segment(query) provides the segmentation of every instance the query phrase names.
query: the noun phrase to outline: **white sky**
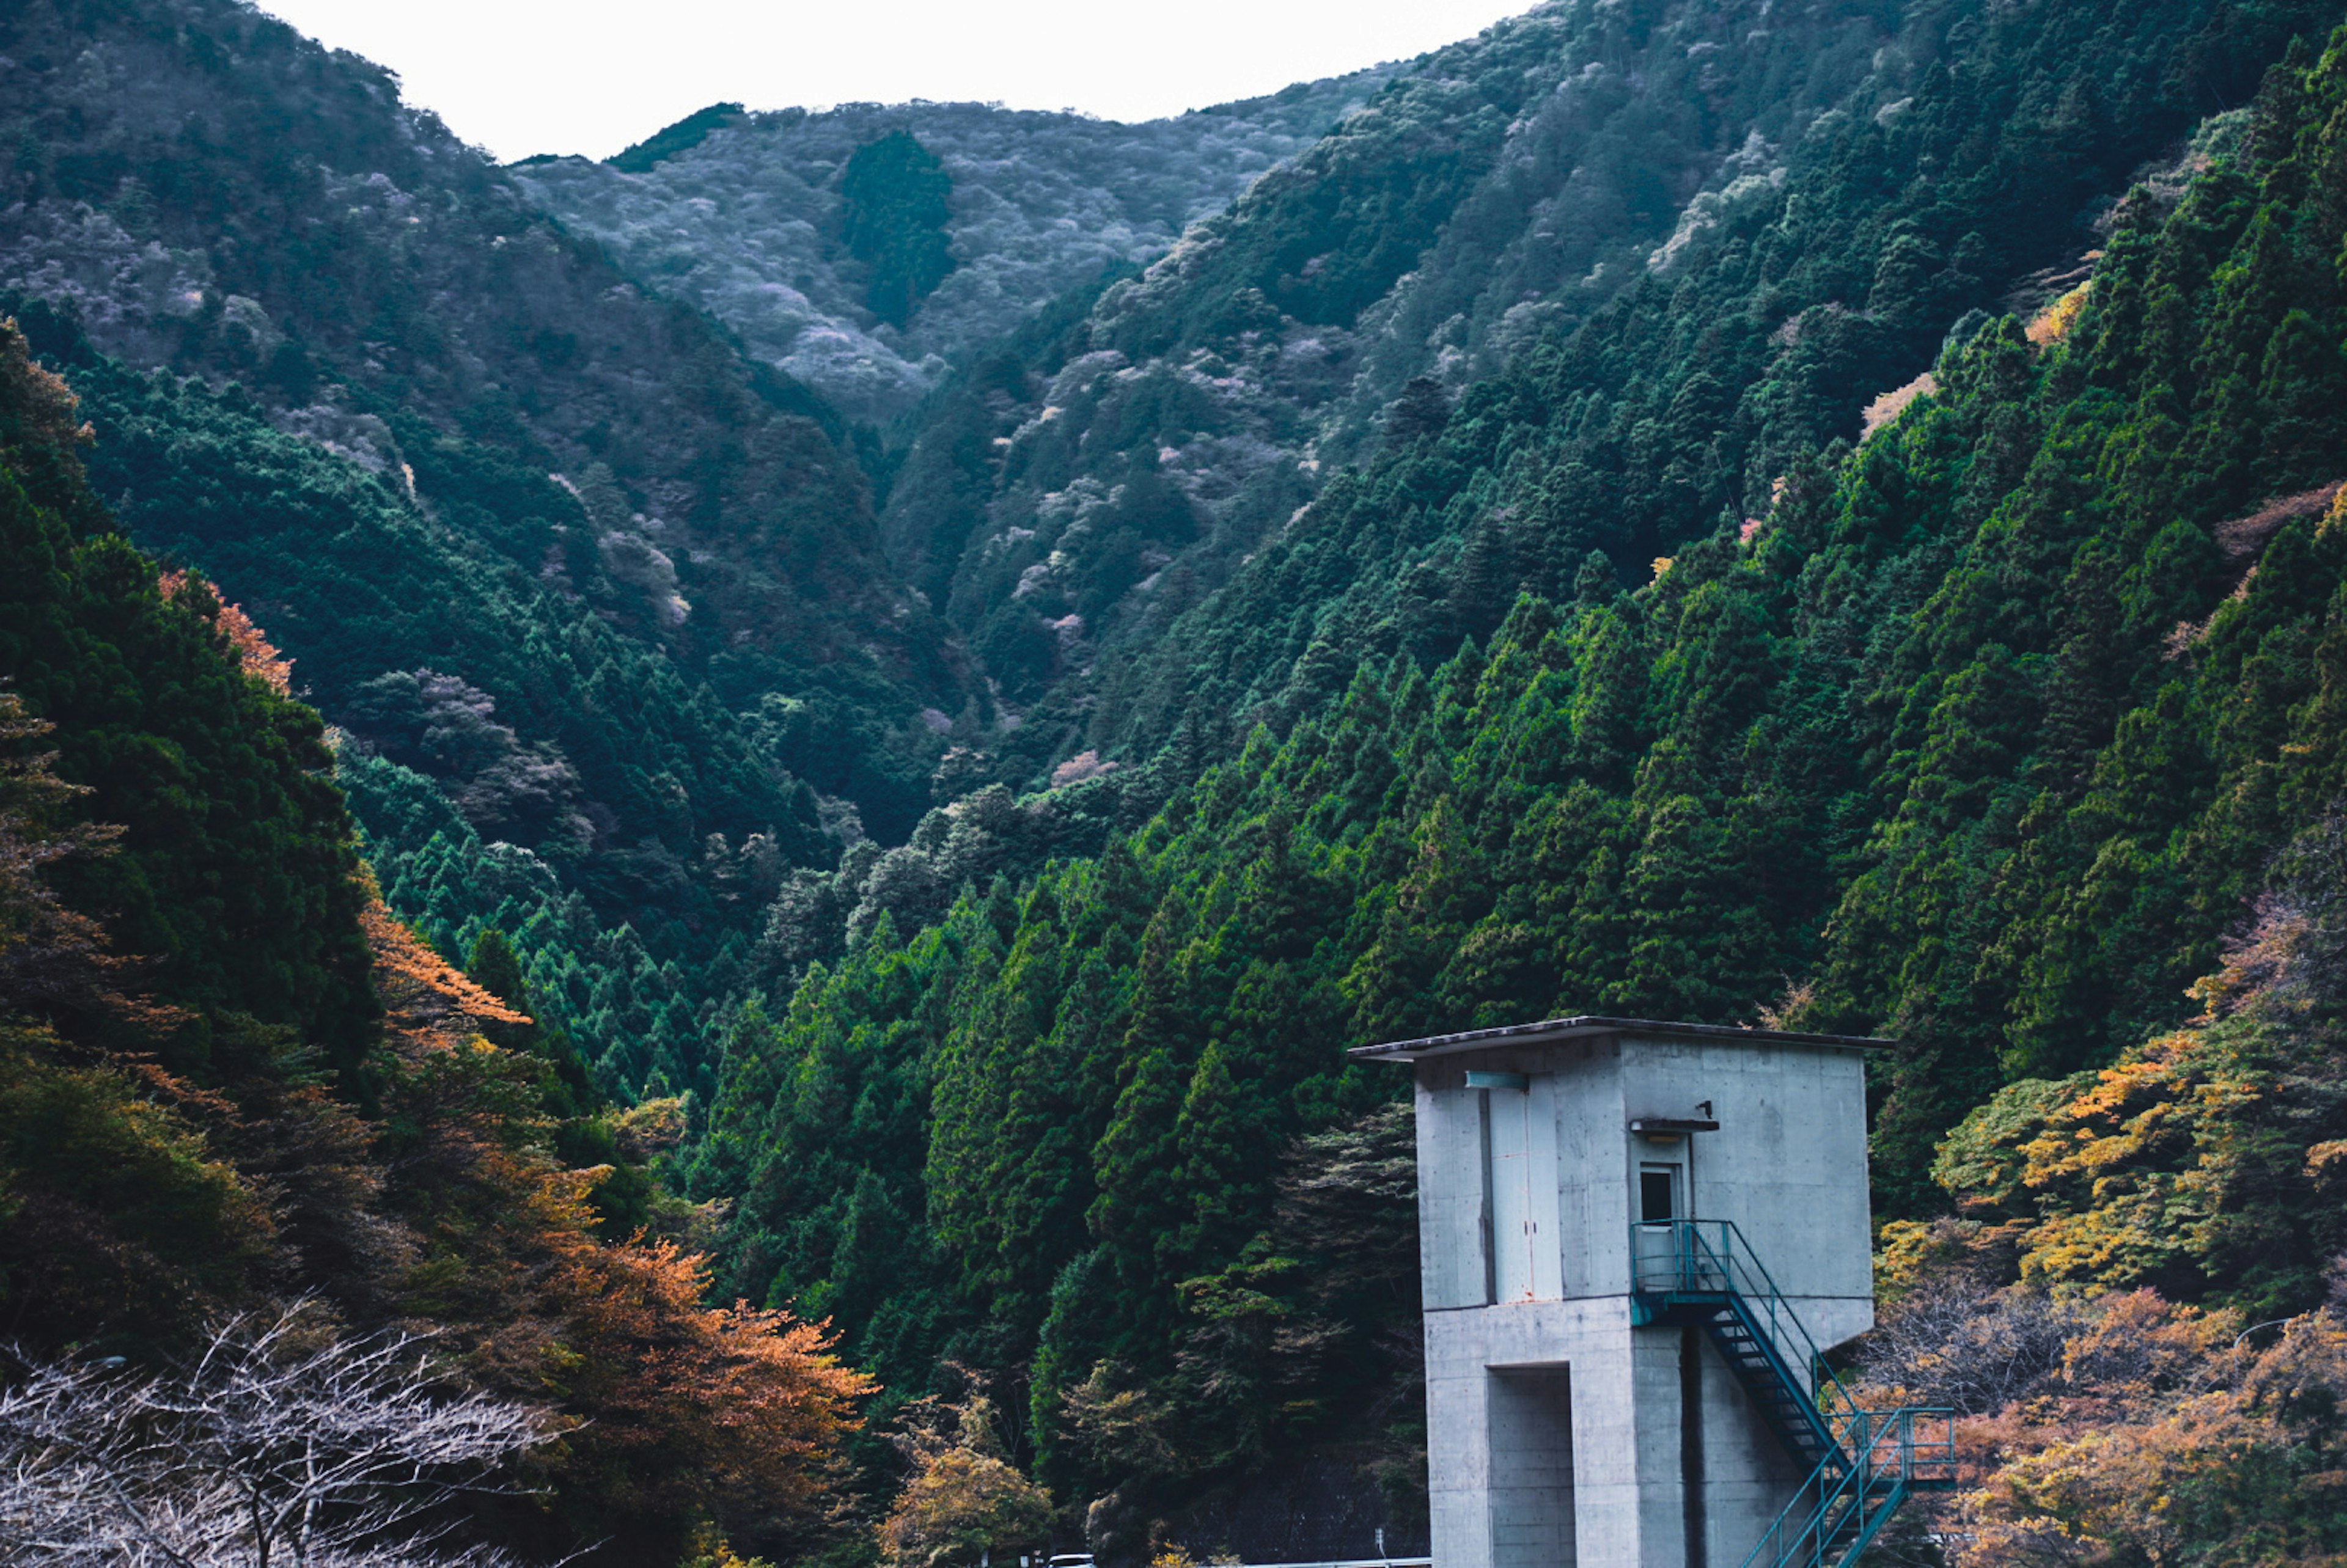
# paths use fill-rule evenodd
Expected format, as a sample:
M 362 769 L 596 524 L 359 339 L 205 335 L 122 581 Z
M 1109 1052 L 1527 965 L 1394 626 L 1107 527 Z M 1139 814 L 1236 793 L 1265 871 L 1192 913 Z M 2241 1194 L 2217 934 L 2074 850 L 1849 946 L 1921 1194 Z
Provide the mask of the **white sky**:
M 547 151 L 604 157 L 712 101 L 739 100 L 753 108 L 913 99 L 999 101 L 1016 108 L 1080 109 L 1115 119 L 1144 119 L 1251 96 L 1438 47 L 1530 7 L 1528 0 L 258 0 L 263 8 L 325 44 L 358 53 L 400 73 L 408 102 L 435 109 L 458 135 L 505 159 Z

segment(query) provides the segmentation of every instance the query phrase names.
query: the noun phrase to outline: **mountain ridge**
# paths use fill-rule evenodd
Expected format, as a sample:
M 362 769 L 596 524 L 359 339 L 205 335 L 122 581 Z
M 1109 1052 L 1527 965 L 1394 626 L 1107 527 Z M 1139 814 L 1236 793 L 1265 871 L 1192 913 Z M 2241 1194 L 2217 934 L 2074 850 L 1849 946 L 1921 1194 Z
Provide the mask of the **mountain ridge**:
M 741 1568 L 733 1542 L 812 1568 L 948 1568 L 1081 1542 L 1112 1565 L 1266 1550 L 1250 1522 L 1307 1499 L 1329 1539 L 1278 1534 L 1283 1562 L 1412 1544 L 1426 1517 L 1411 1137 L 1399 1084 L 1346 1047 L 1573 1011 L 1890 1036 L 1869 1082 L 1883 1330 L 1851 1352 L 1870 1390 L 1965 1400 L 1983 1479 L 1929 1523 L 1962 1568 L 2034 1541 L 2128 1561 L 2323 1561 L 2347 1545 L 2328 1491 L 2347 1406 L 2347 37 L 2334 0 L 1567 0 L 1424 58 L 1153 259 L 1080 279 L 968 353 L 884 431 L 774 371 L 725 323 L 527 207 L 525 190 L 339 63 L 222 0 L 40 0 L 0 19 L 0 105 L 24 130 L 0 208 L 0 589 L 30 605 L 0 641 L 0 1314 L 54 1348 L 94 1324 L 138 1358 L 188 1341 L 199 1315 L 315 1287 L 354 1331 L 401 1316 L 446 1325 L 456 1379 L 589 1419 L 548 1457 L 555 1502 L 468 1522 L 547 1557 L 620 1530 L 610 1560 Z M 953 250 L 954 160 L 862 109 L 830 123 L 837 291 L 911 325 L 984 259 Z M 572 172 L 667 200 L 769 135 L 725 112 L 646 174 Z M 2000 1393 L 1963 1377 L 1987 1342 L 2016 1347 Z M 740 1445 L 753 1408 L 805 1436 Z M 519 232 L 558 282 L 495 260 Z M 925 1558 L 936 1503 L 960 1543 Z M 136 68 L 162 107 L 116 102 Z
M 693 302 L 738 334 L 753 354 L 814 387 L 853 417 L 880 425 L 912 410 L 949 364 L 1012 331 L 1026 315 L 1107 270 L 1143 263 L 1173 246 L 1182 232 L 1365 100 L 1397 70 L 1383 65 L 1254 99 L 1131 126 L 1080 115 L 933 102 L 744 112 L 697 126 L 698 135 L 642 169 L 578 158 L 539 158 L 511 166 L 538 203 L 567 226 L 600 241 L 630 272 Z M 839 244 L 836 176 L 856 149 L 901 130 L 942 156 L 955 195 L 948 232 L 960 262 L 910 322 L 883 326 L 862 305 Z

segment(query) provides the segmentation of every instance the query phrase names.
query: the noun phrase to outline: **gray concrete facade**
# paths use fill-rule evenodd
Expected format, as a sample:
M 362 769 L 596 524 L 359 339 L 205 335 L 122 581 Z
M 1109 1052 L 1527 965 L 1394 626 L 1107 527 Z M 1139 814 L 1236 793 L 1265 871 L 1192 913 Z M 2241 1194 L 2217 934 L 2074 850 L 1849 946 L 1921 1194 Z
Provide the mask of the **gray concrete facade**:
M 1584 1017 L 1365 1049 L 1356 1057 L 1409 1063 L 1415 1071 L 1433 1551 L 1436 1568 L 1737 1568 L 1808 1473 L 1765 1425 L 1706 1333 L 1692 1327 L 1633 1325 L 1633 1223 L 1660 1216 L 1733 1221 L 1821 1349 L 1844 1342 L 1872 1325 L 1863 1052 L 1883 1041 Z

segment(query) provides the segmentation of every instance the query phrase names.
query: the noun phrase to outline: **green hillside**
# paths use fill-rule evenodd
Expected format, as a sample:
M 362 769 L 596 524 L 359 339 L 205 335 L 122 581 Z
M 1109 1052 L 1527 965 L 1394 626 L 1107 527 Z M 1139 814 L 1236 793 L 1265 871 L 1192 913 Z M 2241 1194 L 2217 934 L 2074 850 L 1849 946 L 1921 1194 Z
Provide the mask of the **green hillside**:
M 1345 1164 L 1357 1200 L 1330 1218 L 1282 1200 L 1328 1158 L 1308 1135 L 1373 1138 L 1392 1080 L 1343 1064 L 1345 1046 L 1580 1010 L 1888 1033 L 1902 1043 L 1877 1079 L 1876 1184 L 1886 1218 L 1941 1213 L 1933 1146 L 2000 1084 L 2098 1066 L 2197 1009 L 2185 992 L 2264 884 L 2267 858 L 2322 820 L 2342 789 L 2334 660 L 2342 609 L 2341 210 L 2328 202 L 2343 52 L 2295 56 L 2247 109 L 2206 123 L 2176 165 L 2116 192 L 2088 284 L 2036 323 L 1978 312 L 1952 323 L 1927 390 L 1866 442 L 1788 456 L 1749 520 L 1733 514 L 1624 588 L 1606 554 L 1526 526 L 1505 485 L 1573 470 L 1536 432 L 1607 397 L 1570 379 L 1605 342 L 1588 329 L 1461 397 L 1457 410 L 1333 486 L 1198 627 L 1199 641 L 1258 647 L 1288 611 L 1403 532 L 1455 518 L 1468 538 L 1404 579 L 1434 591 L 1315 640 L 1255 729 L 1106 853 L 970 896 L 927 932 L 878 931 L 771 1016 L 741 1025 L 691 1191 L 733 1197 L 731 1288 L 832 1313 L 858 1355 L 900 1387 L 942 1353 L 1006 1368 L 1026 1386 L 1038 1463 L 1061 1487 L 1119 1497 L 1130 1531 L 1202 1485 L 1309 1441 L 1360 1437 L 1362 1415 L 1414 1370 L 1377 1332 L 1411 1316 L 1407 1208 L 1377 1199 L 1375 1162 Z M 2314 1306 L 2336 1225 L 2326 1219 L 2255 1275 L 2210 1273 L 2197 1288 L 2270 1316 Z M 1670 297 L 1687 313 L 1760 261 L 1735 231 Z M 1388 1257 L 1388 1288 L 1331 1314 L 1331 1266 Z M 1117 1401 L 1155 1435 L 1144 1467 L 1088 1413 Z M 1668 321 L 1661 302 L 1634 294 L 1601 323 Z M 2332 1111 L 2285 1134 L 2300 1152 L 2336 1134 Z M 1403 618 L 1462 649 L 1430 665 Z M 1385 1426 L 1389 1456 L 1413 1441 L 1406 1400 Z M 1829 334 L 1835 311 L 1794 313 Z M 2051 45 L 2015 32 L 2019 59 Z
M 803 388 L 738 354 L 712 323 L 630 284 L 600 251 L 537 214 L 507 175 L 399 98 L 388 76 L 229 0 L 79 6 L 42 2 L 0 18 L 0 114 L 18 135 L 0 232 L 0 299 L 74 384 L 100 435 L 91 477 L 142 547 L 202 569 L 294 659 L 298 686 L 365 754 L 428 782 L 453 845 L 383 869 L 403 908 L 459 953 L 488 920 L 511 928 L 616 1092 L 707 1082 L 702 1018 L 723 995 L 701 972 L 758 938 L 764 905 L 792 866 L 829 866 L 860 830 L 898 840 L 932 804 L 929 778 L 944 745 L 921 713 L 958 712 L 967 672 L 881 564 L 869 483 L 836 415 Z M 519 854 L 523 902 L 445 885 L 440 858 L 503 842 Z M 396 856 L 418 818 L 406 804 L 367 821 L 382 856 Z M 600 990 L 574 971 L 587 952 L 638 979 Z M 407 797 L 380 765 L 361 808 Z M 569 911 L 523 938 L 535 911 Z
M 0 22 L 0 1340 L 160 1369 L 227 1314 L 295 1308 L 328 1341 L 404 1324 L 436 1335 L 447 1389 L 527 1405 L 549 1425 L 500 1490 L 449 1512 L 450 1542 L 655 1568 L 966 1568 L 1081 1545 L 1111 1568 L 1182 1568 L 1314 1510 L 1408 1547 L 1426 1520 L 1412 1131 L 1399 1074 L 1348 1065 L 1348 1046 L 1582 1011 L 1892 1036 L 1870 1084 L 1882 1328 L 1838 1353 L 1868 1390 L 1958 1408 L 1978 1479 L 1891 1545 L 1925 1563 L 2320 1564 L 2339 1554 L 2347 1348 L 2347 28 L 2316 0 L 1557 0 L 1419 60 L 1142 128 L 961 106 L 704 111 L 612 160 L 489 165 L 369 67 L 229 0 L 34 0 Z M 819 339 L 882 381 L 834 402 L 776 369 Z
M 2032 278 L 2075 271 L 2126 183 L 2209 113 L 2239 101 L 2293 31 L 2327 24 L 2312 8 L 2160 5 L 1815 7 L 1761 27 L 1749 6 L 1554 5 L 1420 62 L 1324 142 L 1269 176 L 1139 280 L 1112 285 L 1079 321 L 1020 355 L 979 364 L 917 438 L 888 498 L 887 532 L 911 576 L 964 636 L 1016 722 L 970 742 L 1013 788 L 1032 786 L 1071 753 L 1143 760 L 1193 723 L 1214 727 L 1211 752 L 1333 695 L 1350 662 L 1404 651 L 1429 663 L 1496 628 L 1521 583 L 1555 596 L 1592 547 L 1630 575 L 1720 518 L 1756 516 L 1795 454 L 1856 433 L 1866 401 L 1926 369 L 1966 311 L 2034 307 Z M 1444 423 L 1477 437 L 1399 455 Z
M 830 1361 L 820 1333 L 783 1316 L 704 1309 L 698 1260 L 680 1256 L 642 1164 L 664 1110 L 622 1116 L 599 1096 L 561 1034 L 517 1009 L 534 1005 L 509 951 L 495 939 L 476 946 L 468 979 L 390 917 L 367 876 L 319 715 L 286 693 L 282 660 L 200 577 L 164 571 L 129 542 L 84 476 L 91 434 L 69 392 L 10 326 L 0 332 L 0 1320 L 10 1343 L 1 1429 L 13 1481 L 0 1546 L 18 1556 L 60 1551 L 41 1513 L 136 1552 L 149 1527 L 172 1535 L 179 1510 L 142 1514 L 114 1533 L 104 1488 L 56 1507 L 107 1454 L 40 1409 L 34 1367 L 57 1355 L 120 1379 L 168 1369 L 252 1316 L 289 1313 L 305 1351 L 397 1328 L 427 1335 L 436 1390 L 518 1404 L 563 1438 L 463 1510 L 425 1505 L 432 1531 L 543 1559 L 600 1549 L 610 1561 L 674 1561 L 696 1541 L 730 1529 L 783 1548 L 825 1539 L 825 1464 L 847 1431 L 863 1380 Z M 363 1378 L 323 1391 L 278 1367 L 268 1402 L 302 1409 L 313 1457 L 367 1415 Z M 397 1413 L 406 1428 L 430 1424 L 414 1404 Z

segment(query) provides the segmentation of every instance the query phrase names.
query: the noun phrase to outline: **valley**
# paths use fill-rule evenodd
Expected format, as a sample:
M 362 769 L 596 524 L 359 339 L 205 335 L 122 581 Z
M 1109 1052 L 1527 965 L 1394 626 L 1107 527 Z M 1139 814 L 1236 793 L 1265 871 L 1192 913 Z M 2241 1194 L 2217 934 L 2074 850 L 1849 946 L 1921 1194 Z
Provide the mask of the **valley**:
M 375 67 L 231 0 L 31 0 L 0 27 L 0 1339 L 160 1368 L 230 1314 L 293 1309 L 317 1336 L 425 1332 L 459 1386 L 545 1422 L 449 1528 L 510 1561 L 946 1568 L 1081 1549 L 1111 1567 L 1423 1554 L 1429 1517 L 1414 1141 L 1405 1087 L 1351 1047 L 1581 1014 L 1889 1038 L 1867 1080 L 1879 1331 L 1836 1353 L 1860 1389 L 1955 1409 L 1973 1470 L 1897 1551 L 1939 1562 L 2310 1563 L 2344 1549 L 2331 1492 L 2347 1386 L 2346 1027 L 2347 30 L 2315 0 L 1552 0 L 1440 51 L 1142 126 L 969 103 L 707 108 L 611 158 L 490 162 Z

